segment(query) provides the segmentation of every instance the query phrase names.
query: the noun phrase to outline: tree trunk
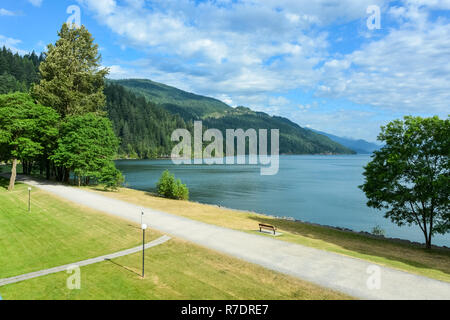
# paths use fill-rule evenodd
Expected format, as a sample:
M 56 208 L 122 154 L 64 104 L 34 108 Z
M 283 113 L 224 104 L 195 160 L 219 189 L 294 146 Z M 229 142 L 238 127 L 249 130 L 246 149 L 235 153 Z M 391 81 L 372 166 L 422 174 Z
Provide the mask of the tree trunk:
M 64 178 L 63 182 L 69 184 L 70 180 L 69 182 L 70 176 L 70 169 L 66 168 L 64 168 Z
M 431 232 L 429 233 L 424 231 L 426 249 L 429 250 L 432 248 L 432 237 Z
M 8 191 L 12 191 L 14 188 L 15 183 L 16 179 L 17 171 L 17 159 L 15 158 L 14 157 L 13 161 L 11 173 L 10 181 L 8 189 Z
M 33 161 L 28 161 L 27 166 L 27 175 L 31 175 L 32 173 L 33 165 Z
M 427 239 L 426 242 L 426 248 L 428 249 L 432 249 L 432 236 L 431 231 L 430 229 L 430 234 L 429 234 Z
M 46 179 L 49 180 L 50 180 L 51 176 L 50 167 L 50 162 L 47 158 L 47 155 L 46 158 L 45 162 L 46 166 Z
M 62 182 L 63 180 L 63 172 L 62 167 L 56 167 L 55 169 L 56 177 L 57 181 Z

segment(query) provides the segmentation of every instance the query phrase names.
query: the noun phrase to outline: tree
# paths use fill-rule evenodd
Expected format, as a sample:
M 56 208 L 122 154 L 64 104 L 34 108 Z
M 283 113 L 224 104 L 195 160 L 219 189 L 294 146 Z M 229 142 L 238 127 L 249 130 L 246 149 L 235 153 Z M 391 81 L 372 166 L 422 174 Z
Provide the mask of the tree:
M 13 76 L 5 73 L 6 74 L 0 75 L 0 94 L 6 94 L 16 92 L 18 91 L 23 92 L 27 91 L 27 89 L 25 85 L 16 80 L 17 79 Z
M 117 151 L 119 142 L 114 133 L 112 127 L 111 122 L 106 118 L 91 113 L 80 116 L 70 116 L 61 124 L 60 137 L 58 140 L 58 146 L 54 153 L 50 158 L 57 165 L 73 171 L 78 181 L 78 186 L 83 183 L 89 184 L 89 178 L 100 178 L 103 168 L 111 166 L 114 157 Z
M 167 170 L 165 170 L 157 184 L 157 190 L 159 195 L 163 197 L 171 199 L 184 200 L 189 200 L 189 191 L 186 185 L 182 184 L 181 180 L 175 179 L 174 175 Z
M 368 206 L 382 210 L 386 210 L 385 217 L 400 226 L 417 224 L 424 234 L 427 249 L 431 249 L 432 237 L 436 234 L 444 234 L 450 231 L 449 180 L 450 165 L 449 161 L 450 145 L 450 119 L 442 120 L 437 117 L 423 119 L 419 117 L 406 117 L 402 120 L 396 120 L 383 127 L 378 139 L 386 144 L 380 151 L 376 151 L 371 162 L 364 168 L 365 183 L 360 187 L 369 199 Z
M 56 138 L 58 130 L 56 128 L 59 118 L 58 114 L 51 108 L 36 104 L 28 94 L 22 93 L 13 93 L 15 94 L 0 95 L 0 147 L 2 160 L 12 160 L 12 171 L 8 190 L 13 190 L 15 182 L 17 169 L 17 163 L 19 159 L 23 161 L 29 160 L 41 155 L 44 148 L 43 144 L 47 141 Z
M 102 167 L 99 174 L 98 181 L 99 182 L 104 185 L 105 190 L 116 190 L 122 185 L 124 181 L 124 177 L 120 171 L 116 168 L 113 162 L 109 162 L 106 166 Z
M 34 86 L 32 91 L 33 97 L 43 104 L 51 106 L 57 110 L 63 119 L 68 116 L 75 115 L 81 115 L 92 112 L 98 113 L 102 111 L 105 105 L 104 84 L 104 79 L 108 73 L 108 69 L 102 69 L 100 63 L 101 57 L 98 53 L 98 45 L 94 43 L 92 36 L 84 26 L 77 28 L 71 28 L 65 23 L 58 34 L 59 38 L 55 44 L 48 45 L 45 61 L 40 64 L 40 69 L 41 79 L 40 83 Z

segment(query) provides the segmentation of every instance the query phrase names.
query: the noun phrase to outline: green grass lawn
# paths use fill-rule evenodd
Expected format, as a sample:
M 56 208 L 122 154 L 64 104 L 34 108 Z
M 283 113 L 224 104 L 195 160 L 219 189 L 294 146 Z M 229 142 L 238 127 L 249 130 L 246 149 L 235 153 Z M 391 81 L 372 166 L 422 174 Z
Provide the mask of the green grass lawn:
M 259 222 L 276 226 L 283 235 L 276 238 L 278 240 L 292 242 L 308 246 L 374 262 L 386 266 L 444 281 L 450 282 L 450 250 L 436 248 L 427 251 L 423 246 L 401 243 L 386 239 L 380 239 L 361 234 L 346 232 L 324 227 L 274 218 L 259 214 L 221 208 L 214 206 L 185 201 L 179 201 L 160 198 L 145 192 L 126 188 L 122 188 L 117 192 L 104 192 L 100 188 L 90 187 L 89 190 L 100 193 L 103 195 L 130 202 L 143 206 L 211 224 L 251 233 L 261 233 L 257 232 Z
M 30 280 L 21 283 L 0 287 L 0 293 L 4 299 L 44 299 L 48 300 L 69 299 L 81 299 L 85 300 L 110 299 L 120 300 L 163 299 L 167 300 L 182 299 L 194 300 L 209 299 L 213 300 L 220 299 L 257 299 L 344 299 L 348 297 L 284 275 L 270 271 L 261 267 L 240 261 L 176 239 L 146 251 L 146 275 L 145 279 L 140 278 L 141 253 L 116 259 L 112 262 L 105 262 L 81 268 L 81 290 L 70 290 L 66 289 L 67 274 L 60 273 Z
M 28 187 L 22 184 L 17 184 L 15 190 L 11 192 L 6 192 L 6 180 L 0 178 L 0 279 L 62 265 L 119 251 L 139 245 L 141 232 L 136 226 L 113 216 L 108 216 L 54 197 L 36 188 L 32 189 L 32 212 L 28 214 Z
M 177 239 L 173 239 L 164 244 L 146 251 L 146 279 L 140 278 L 141 254 L 136 254 L 88 266 L 81 268 L 81 290 L 68 290 L 65 284 L 69 275 L 64 272 L 5 286 L 0 288 L 0 295 L 4 300 L 17 299 L 348 299 L 348 296 L 275 272 L 263 268 Z M 121 219 L 76 205 L 34 188 L 32 192 L 32 213 L 27 212 L 28 191 L 26 185 L 18 184 L 13 192 L 6 192 L 7 181 L 0 178 L 0 278 L 4 278 L 71 263 L 137 246 L 141 243 L 141 231 L 137 225 Z M 158 232 L 150 230 L 147 242 L 162 235 Z

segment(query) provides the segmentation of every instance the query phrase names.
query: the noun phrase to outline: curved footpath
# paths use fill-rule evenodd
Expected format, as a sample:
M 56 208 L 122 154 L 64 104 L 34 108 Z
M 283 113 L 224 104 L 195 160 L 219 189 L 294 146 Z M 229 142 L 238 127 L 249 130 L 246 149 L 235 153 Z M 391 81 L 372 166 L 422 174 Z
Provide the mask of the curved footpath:
M 141 222 L 141 211 L 145 213 L 143 220 L 150 227 L 165 233 L 241 259 L 280 272 L 363 299 L 441 299 L 450 300 L 450 283 L 443 282 L 377 265 L 366 261 L 266 237 L 215 226 L 147 208 L 143 208 L 133 204 L 109 198 L 96 193 L 66 186 L 42 182 L 37 182 L 23 177 L 22 181 L 58 196 L 82 205 L 127 219 L 137 223 Z
M 56 273 L 69 270 L 70 268 L 77 267 L 81 267 L 97 263 L 106 261 L 140 252 L 143 250 L 141 245 L 134 248 L 129 249 L 114 253 L 73 263 L 61 266 L 30 273 L 12 277 L 3 279 L 0 279 L 0 287 L 6 285 L 24 281 L 31 279 Z M 149 243 L 145 244 L 145 249 L 149 249 L 155 247 L 164 243 L 170 240 L 170 237 L 166 236 L 163 236 Z

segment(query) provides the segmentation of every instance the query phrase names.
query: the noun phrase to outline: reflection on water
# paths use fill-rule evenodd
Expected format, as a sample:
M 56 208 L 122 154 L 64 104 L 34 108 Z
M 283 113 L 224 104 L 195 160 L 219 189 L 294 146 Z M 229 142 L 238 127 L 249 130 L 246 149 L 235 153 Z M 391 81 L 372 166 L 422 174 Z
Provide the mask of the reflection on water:
M 296 219 L 326 225 L 337 226 L 360 231 L 371 231 L 373 227 L 379 225 L 386 231 L 388 236 L 423 242 L 421 231 L 417 228 L 399 228 L 383 218 L 382 214 L 366 206 L 366 198 L 358 186 L 363 183 L 362 169 L 370 160 L 370 156 L 364 155 L 355 156 L 280 156 L 280 172 L 274 176 L 260 176 L 260 166 L 250 165 L 175 165 L 169 160 L 129 160 L 117 161 L 117 166 L 125 174 L 127 186 L 135 189 L 155 192 L 155 185 L 164 169 L 169 169 L 189 187 L 191 200 L 211 204 L 237 209 L 247 210 L 279 216 L 292 217 Z M 450 235 L 436 237 L 434 243 L 450 246 Z

